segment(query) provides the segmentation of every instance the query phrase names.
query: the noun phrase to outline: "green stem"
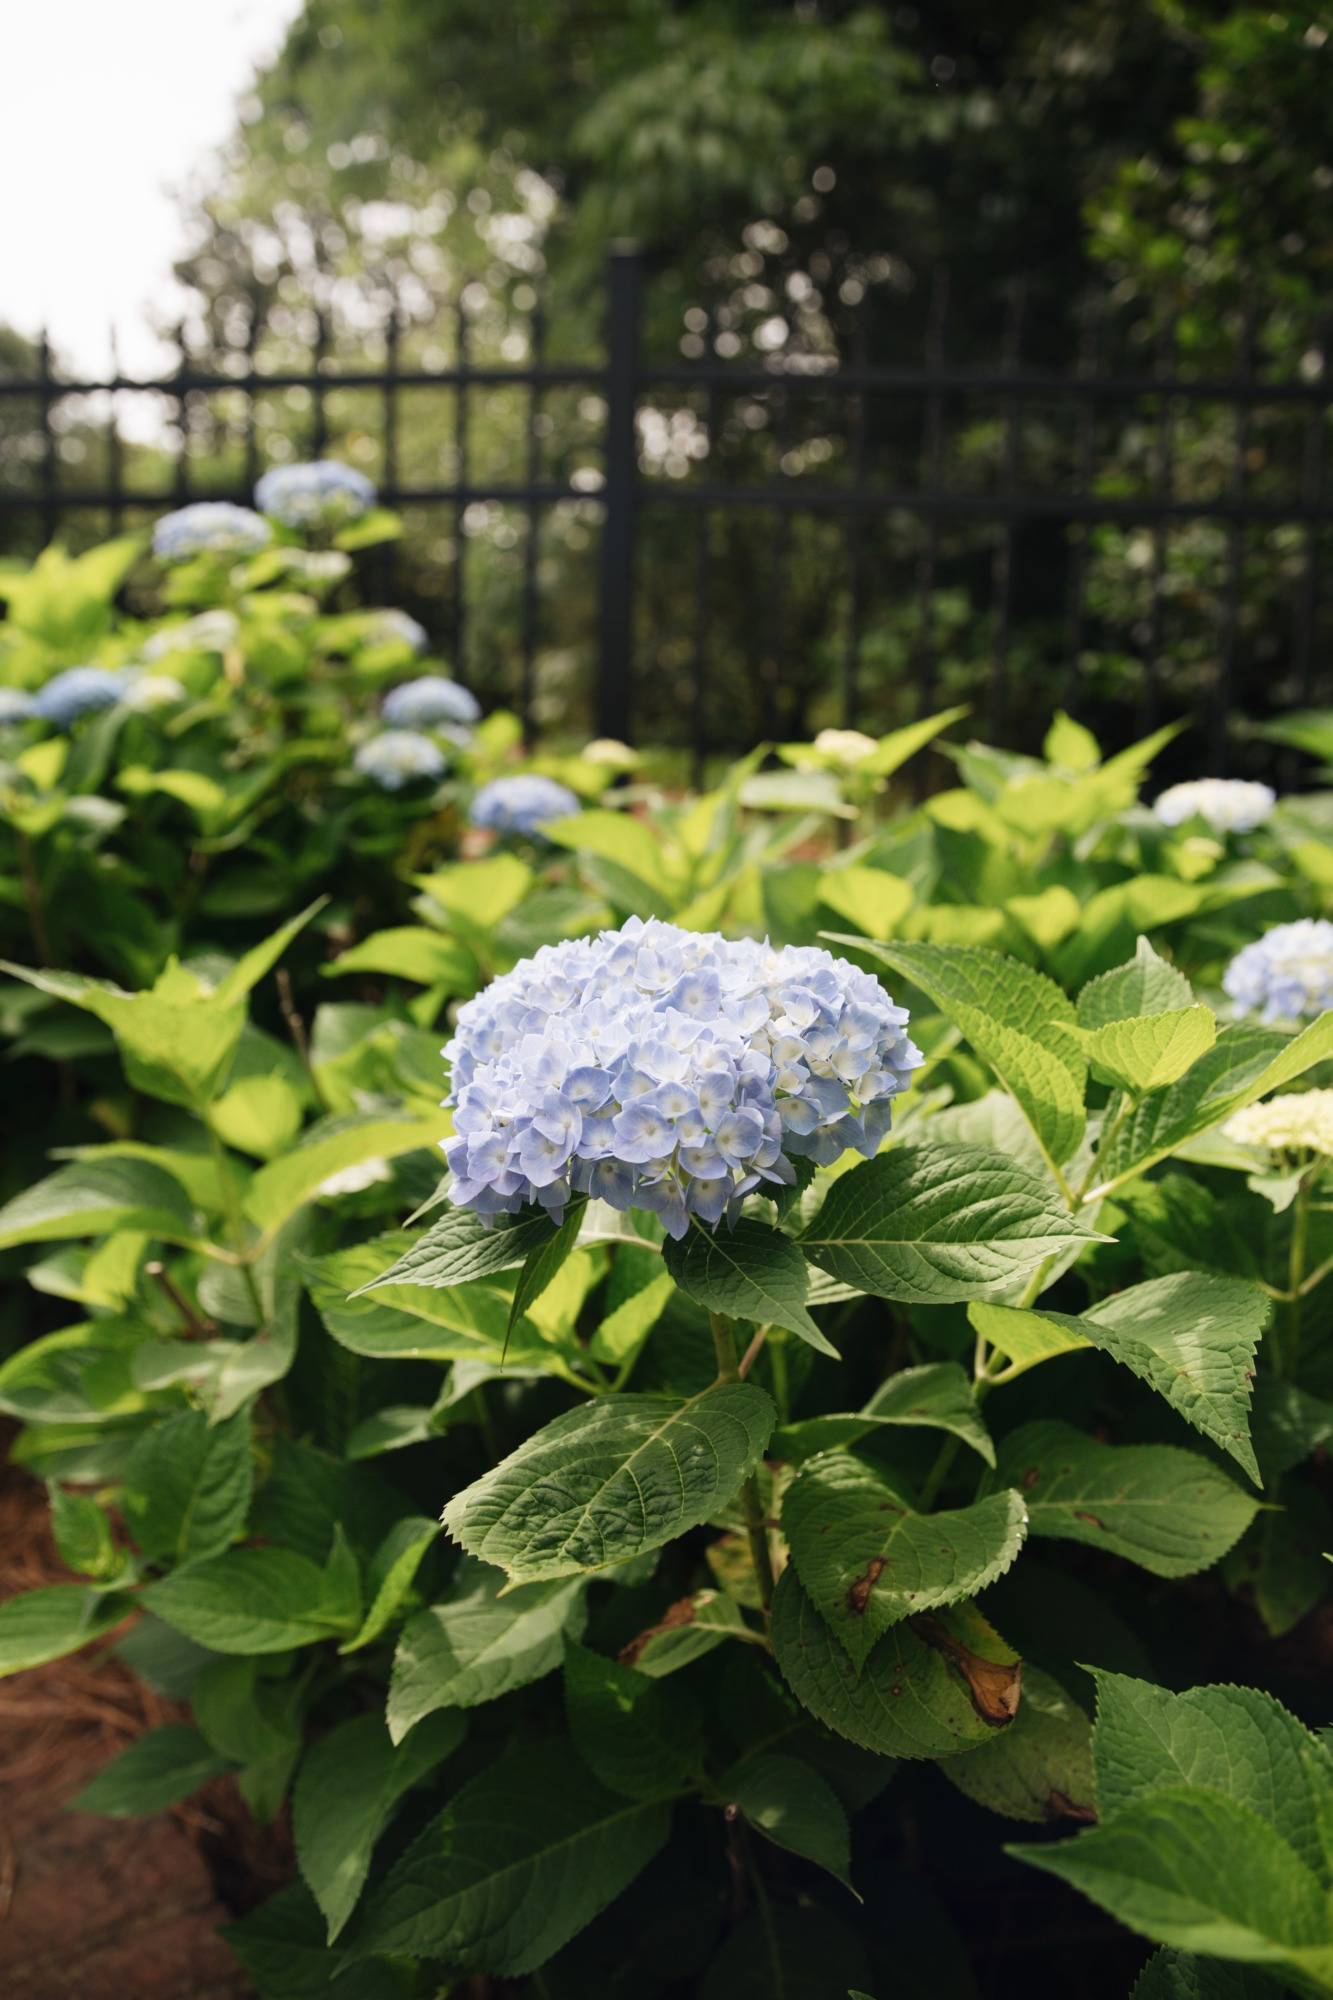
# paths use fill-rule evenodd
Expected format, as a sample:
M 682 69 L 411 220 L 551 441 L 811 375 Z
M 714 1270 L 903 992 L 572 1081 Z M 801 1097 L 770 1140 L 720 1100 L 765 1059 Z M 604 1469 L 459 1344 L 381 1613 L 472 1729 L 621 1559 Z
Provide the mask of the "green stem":
M 238 1261 L 256 1314 L 257 1324 L 262 1325 L 265 1317 L 262 1301 L 249 1254 L 248 1230 L 237 1196 L 225 1147 L 205 1115 L 205 1119 L 217 1172 L 220 1192 L 228 1225 L 238 1257 Z
M 757 1475 L 752 1473 L 741 1487 L 741 1501 L 752 1562 L 765 1615 L 770 1611 L 775 1581 L 767 1526 Z M 734 1330 L 731 1322 L 724 1315 L 710 1311 L 710 1324 L 718 1367 L 718 1383 L 741 1382 Z
M 1304 1175 L 1299 1184 L 1293 1205 L 1287 1279 L 1288 1299 L 1284 1316 L 1283 1358 L 1286 1375 L 1295 1379 L 1300 1350 L 1305 1271 L 1308 1246 L 1310 1200 L 1318 1170 L 1312 1174 Z
M 41 889 L 40 874 L 32 841 L 25 831 L 16 829 L 22 886 L 29 919 L 29 925 L 38 963 L 41 967 L 49 967 L 55 964 Z

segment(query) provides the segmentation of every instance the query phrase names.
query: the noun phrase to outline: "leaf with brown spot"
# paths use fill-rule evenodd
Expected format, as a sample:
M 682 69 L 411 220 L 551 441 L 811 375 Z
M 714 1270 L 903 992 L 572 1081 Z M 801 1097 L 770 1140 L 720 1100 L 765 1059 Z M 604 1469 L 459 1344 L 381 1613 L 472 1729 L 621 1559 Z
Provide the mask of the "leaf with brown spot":
M 972 1703 L 979 1717 L 992 1728 L 1003 1728 L 1013 1721 L 1018 1712 L 1022 1685 L 1022 1663 L 973 1607 L 961 1607 L 951 1620 L 954 1630 L 940 1617 L 928 1614 L 910 1619 L 912 1630 L 928 1645 L 945 1655 L 967 1686 Z M 985 1652 L 974 1649 L 985 1645 Z

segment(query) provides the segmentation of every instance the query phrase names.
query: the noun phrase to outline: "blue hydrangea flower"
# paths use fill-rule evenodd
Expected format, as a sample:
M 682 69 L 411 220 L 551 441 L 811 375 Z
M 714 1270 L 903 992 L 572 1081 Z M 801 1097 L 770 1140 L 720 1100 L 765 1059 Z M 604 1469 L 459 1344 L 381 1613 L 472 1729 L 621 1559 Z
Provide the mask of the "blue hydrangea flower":
M 472 802 L 470 818 L 473 825 L 490 831 L 540 837 L 540 828 L 545 822 L 568 816 L 580 811 L 580 802 L 573 792 L 549 777 L 533 774 L 520 774 L 496 779 L 481 788 Z
M 1314 1016 L 1333 1008 L 1333 921 L 1306 919 L 1273 927 L 1261 938 L 1243 948 L 1230 963 L 1223 978 L 1223 988 L 1244 1012 L 1258 1012 L 1263 1023 Z
M 254 489 L 257 507 L 292 530 L 339 525 L 361 518 L 376 502 L 376 489 L 366 475 L 335 460 L 320 460 L 302 464 L 274 467 L 262 476 Z
M 32 703 L 33 713 L 60 729 L 68 729 L 83 716 L 113 706 L 125 696 L 130 677 L 125 673 L 95 666 L 78 666 L 59 673 L 40 690 Z
M 1213 778 L 1205 778 L 1170 786 L 1157 797 L 1153 809 L 1158 821 L 1169 827 L 1177 827 L 1196 817 L 1202 818 L 1217 834 L 1252 832 L 1270 817 L 1276 803 L 1276 792 L 1263 783 Z
M 366 643 L 375 646 L 393 643 L 407 644 L 417 654 L 425 653 L 429 645 L 429 636 L 424 627 L 409 614 L 398 608 L 385 608 L 369 615 L 366 632 Z
M 356 751 L 353 761 L 355 769 L 387 791 L 397 791 L 413 781 L 439 778 L 446 770 L 446 759 L 438 744 L 429 737 L 415 730 L 387 730 L 369 739 Z
M 0 686 L 0 727 L 8 727 L 33 718 L 37 712 L 33 699 L 21 690 Z
M 442 724 L 470 725 L 479 720 L 481 711 L 477 702 L 468 690 L 443 676 L 431 674 L 397 686 L 385 696 L 382 706 L 383 719 L 390 725 L 426 729 Z
M 487 1217 L 538 1202 L 558 1220 L 575 1192 L 657 1213 L 672 1236 L 683 1236 L 693 1215 L 714 1226 L 754 1189 L 794 1184 L 793 1155 L 828 1165 L 850 1148 L 873 1157 L 890 1127 L 891 1105 L 923 1058 L 905 1033 L 908 1016 L 870 975 L 815 947 L 785 947 L 687 932 L 660 921 L 631 918 L 621 929 L 541 948 L 459 1009 L 456 1034 L 446 1048 L 455 1132 L 444 1144 L 453 1201 Z
M 166 561 L 184 561 L 203 554 L 245 556 L 257 553 L 270 542 L 272 530 L 258 513 L 230 502 L 197 502 L 161 518 L 154 527 L 153 554 Z

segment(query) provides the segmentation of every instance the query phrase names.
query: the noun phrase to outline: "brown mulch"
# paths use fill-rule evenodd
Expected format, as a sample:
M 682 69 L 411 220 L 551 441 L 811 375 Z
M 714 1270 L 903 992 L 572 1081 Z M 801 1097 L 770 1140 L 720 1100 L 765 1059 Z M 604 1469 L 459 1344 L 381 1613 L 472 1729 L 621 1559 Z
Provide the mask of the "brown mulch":
M 222 1778 L 172 1812 L 142 1819 L 114 1820 L 67 1810 L 67 1803 L 107 1761 L 141 1733 L 186 1713 L 145 1686 L 111 1653 L 115 1632 L 73 1656 L 0 1680 L 0 1991 L 10 2000 L 170 2000 L 252 2000 L 253 1989 L 216 1931 L 218 1925 L 276 1888 L 290 1873 L 290 1841 L 286 1826 L 255 1830 L 231 1780 Z M 38 1483 L 2 1459 L 8 1435 L 0 1436 L 0 1600 L 40 1585 L 72 1581 L 51 1540 L 46 1496 Z

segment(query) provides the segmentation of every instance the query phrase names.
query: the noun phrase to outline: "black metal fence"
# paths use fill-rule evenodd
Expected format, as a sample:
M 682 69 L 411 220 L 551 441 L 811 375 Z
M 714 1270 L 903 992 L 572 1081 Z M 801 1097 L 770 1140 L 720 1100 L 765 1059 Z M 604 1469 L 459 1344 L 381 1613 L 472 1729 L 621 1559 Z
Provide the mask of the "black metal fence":
M 260 367 L 257 334 L 227 368 L 199 366 L 183 348 L 176 372 L 151 382 L 117 373 L 100 382 L 57 379 L 44 341 L 37 378 L 0 379 L 0 420 L 25 405 L 34 414 L 19 476 L 0 482 L 0 518 L 36 520 L 46 540 L 80 517 L 111 526 L 200 496 L 248 499 L 262 464 L 256 410 L 264 398 L 308 399 L 302 446 L 317 456 L 331 443 L 331 401 L 355 391 L 378 410 L 377 481 L 386 505 L 451 517 L 447 592 L 426 613 L 460 676 L 534 720 L 547 602 L 540 559 L 543 522 L 562 510 L 600 528 L 586 563 L 583 722 L 606 736 L 663 735 L 704 755 L 823 721 L 875 727 L 959 692 L 959 648 L 991 740 L 1029 739 L 1036 711 L 1102 699 L 1108 657 L 1124 721 L 1140 727 L 1189 709 L 1207 726 L 1209 768 L 1224 769 L 1232 708 L 1320 698 L 1321 552 L 1333 514 L 1325 477 L 1328 319 L 1314 329 L 1300 368 L 1278 379 L 1255 365 L 1256 327 L 1243 326 L 1231 372 L 1204 376 L 1179 369 L 1174 327 L 1160 326 L 1147 362 L 1114 340 L 1109 297 L 1090 299 L 1072 367 L 1024 366 L 1024 287 L 1013 286 L 1005 303 L 993 366 L 947 362 L 948 280 L 935 276 L 919 360 L 877 364 L 870 301 L 861 302 L 841 353 L 780 350 L 737 358 L 710 313 L 670 362 L 644 355 L 644 268 L 633 248 L 614 247 L 607 260 L 604 358 L 585 364 L 545 360 L 541 311 L 532 312 L 522 362 L 474 361 L 464 307 L 453 313 L 453 359 L 404 363 L 396 314 L 389 315 L 382 362 L 358 368 L 333 359 L 322 317 L 307 368 Z M 520 518 L 509 598 L 514 628 L 502 674 L 472 644 L 468 512 L 481 506 Z M 128 483 L 115 402 L 129 393 L 165 397 L 178 444 L 166 490 L 142 491 Z M 473 465 L 473 401 L 492 389 L 518 393 L 526 407 L 512 466 L 500 476 Z M 596 399 L 598 469 L 548 464 L 549 398 L 574 392 Z M 409 462 L 411 398 L 426 390 L 451 392 L 447 476 L 424 477 Z M 72 482 L 62 455 L 62 412 L 106 398 L 99 484 Z M 239 448 L 225 477 L 191 448 L 214 398 L 240 404 Z M 964 606 L 962 638 L 941 633 L 938 609 L 947 585 Z M 681 451 L 652 454 L 646 420 L 687 432 Z M 1265 605 L 1261 640 L 1245 629 L 1257 563 Z M 1178 626 L 1204 602 L 1205 635 L 1184 648 Z M 377 579 L 387 594 L 396 586 L 390 549 Z M 1133 585 L 1130 612 L 1110 601 Z

